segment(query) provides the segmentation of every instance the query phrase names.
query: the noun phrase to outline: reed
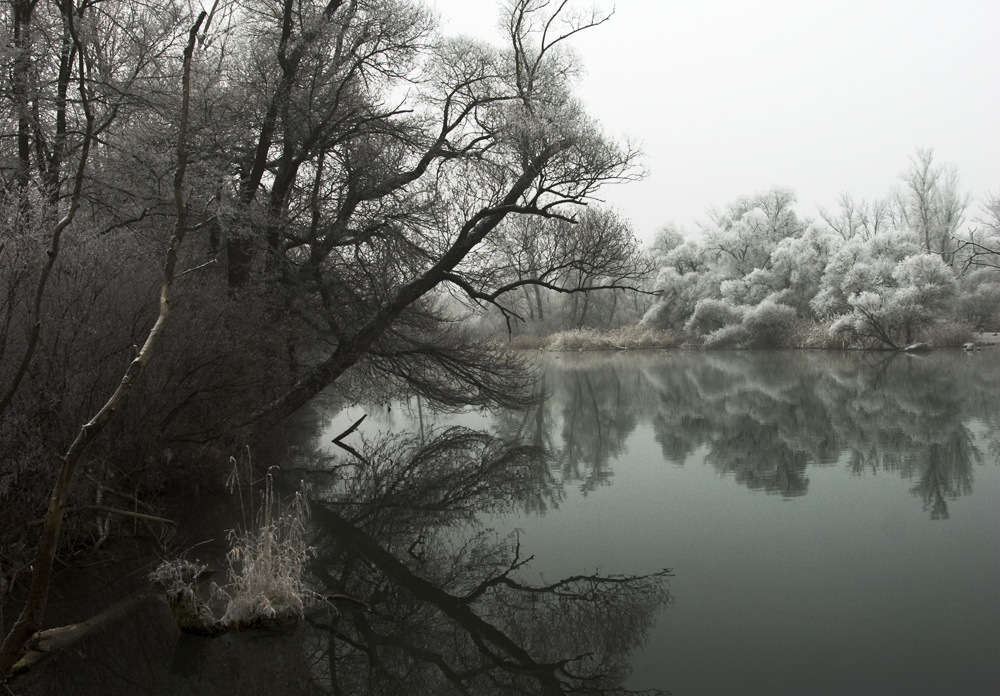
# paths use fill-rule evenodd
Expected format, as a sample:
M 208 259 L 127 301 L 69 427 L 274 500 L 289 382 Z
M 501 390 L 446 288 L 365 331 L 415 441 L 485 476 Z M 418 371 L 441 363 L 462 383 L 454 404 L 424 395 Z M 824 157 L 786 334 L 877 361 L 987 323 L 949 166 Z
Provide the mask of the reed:
M 272 476 L 269 472 L 264 478 L 263 490 L 259 493 L 261 501 L 256 515 L 247 515 L 244 505 L 244 519 L 253 518 L 253 524 L 229 531 L 227 537 L 231 548 L 225 556 L 226 580 L 224 584 L 211 583 L 209 601 L 204 601 L 199 589 L 199 578 L 205 574 L 207 566 L 181 558 L 164 561 L 150 576 L 150 580 L 163 587 L 179 627 L 185 632 L 210 635 L 228 631 L 278 628 L 292 624 L 303 617 L 306 601 L 320 598 L 307 588 L 303 579 L 306 564 L 314 551 L 306 542 L 306 526 L 308 518 L 308 502 L 304 491 L 297 492 L 289 504 L 283 505 L 275 492 Z M 239 479 L 239 466 L 235 463 L 230 479 L 231 491 L 239 490 L 241 503 L 245 501 Z M 251 483 L 248 498 L 254 499 Z
M 228 537 L 231 547 L 226 557 L 228 582 L 221 586 L 213 584 L 213 597 L 225 601 L 225 610 L 219 621 L 228 629 L 235 630 L 270 627 L 296 621 L 304 615 L 305 602 L 314 595 L 303 582 L 305 567 L 314 550 L 306 544 L 306 525 L 308 517 L 308 502 L 302 491 L 296 493 L 291 503 L 283 508 L 274 491 L 272 476 L 268 473 L 264 479 L 264 488 L 255 528 L 230 531 Z

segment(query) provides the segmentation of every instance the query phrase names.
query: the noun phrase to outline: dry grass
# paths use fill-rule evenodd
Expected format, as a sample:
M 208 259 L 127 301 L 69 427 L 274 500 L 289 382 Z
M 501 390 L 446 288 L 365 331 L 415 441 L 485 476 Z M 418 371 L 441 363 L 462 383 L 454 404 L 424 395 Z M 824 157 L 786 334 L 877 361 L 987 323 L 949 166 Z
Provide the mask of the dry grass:
M 959 347 L 974 340 L 974 333 L 971 327 L 966 324 L 953 322 L 937 324 L 922 331 L 919 339 L 935 347 Z
M 305 537 L 308 503 L 300 491 L 283 511 L 274 495 L 272 478 L 269 473 L 265 478 L 263 501 L 255 530 L 231 531 L 229 535 L 231 549 L 227 555 L 227 585 L 214 587 L 214 595 L 225 600 L 227 606 L 219 622 L 231 629 L 261 628 L 280 624 L 303 617 L 305 601 L 313 596 L 303 582 L 304 567 L 314 551 L 306 544 Z
M 303 492 L 297 493 L 291 503 L 283 507 L 274 492 L 272 477 L 267 474 L 261 495 L 262 503 L 252 529 L 230 531 L 228 537 L 231 547 L 226 556 L 226 583 L 221 586 L 212 583 L 210 602 L 204 602 L 199 592 L 198 579 L 207 567 L 181 558 L 165 561 L 150 575 L 150 579 L 164 588 L 173 613 L 181 629 L 190 633 L 213 634 L 228 630 L 265 629 L 281 627 L 303 618 L 306 601 L 319 597 L 306 587 L 303 579 L 306 563 L 314 552 L 305 542 L 308 503 Z M 209 605 L 222 606 L 221 618 L 216 619 Z M 231 482 L 238 488 L 238 467 L 234 466 Z
M 814 321 L 803 320 L 796 323 L 787 337 L 787 347 L 810 349 L 842 349 L 848 346 L 843 337 L 830 334 L 828 325 Z
M 852 342 L 847 336 L 830 334 L 828 325 L 816 322 L 802 321 L 796 325 L 787 338 L 788 347 L 820 349 L 864 348 L 864 344 L 856 341 Z M 934 347 L 958 347 L 973 340 L 974 333 L 968 324 L 953 322 L 939 324 L 922 330 L 914 342 L 925 342 Z
M 670 332 L 650 329 L 637 326 L 632 326 L 606 331 L 587 329 L 577 329 L 561 332 L 551 335 L 545 348 L 552 351 L 597 350 L 632 350 L 676 348 L 680 342 L 677 336 Z
M 522 334 L 510 338 L 507 345 L 508 349 L 513 350 L 536 350 L 545 349 L 551 340 L 549 336 L 545 336 Z

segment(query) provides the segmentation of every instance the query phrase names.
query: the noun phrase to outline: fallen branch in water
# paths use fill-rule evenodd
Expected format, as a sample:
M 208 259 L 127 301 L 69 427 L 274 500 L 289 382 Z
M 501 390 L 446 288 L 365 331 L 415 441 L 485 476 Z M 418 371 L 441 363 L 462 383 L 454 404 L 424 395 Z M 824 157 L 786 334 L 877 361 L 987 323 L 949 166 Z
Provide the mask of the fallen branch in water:
M 105 627 L 109 624 L 122 618 L 147 601 L 159 601 L 155 593 L 148 589 L 144 589 L 132 594 L 100 613 L 80 623 L 49 629 L 35 633 L 27 644 L 25 653 L 13 666 L 10 674 L 16 674 L 27 670 L 46 657 L 68 647 L 88 635 Z

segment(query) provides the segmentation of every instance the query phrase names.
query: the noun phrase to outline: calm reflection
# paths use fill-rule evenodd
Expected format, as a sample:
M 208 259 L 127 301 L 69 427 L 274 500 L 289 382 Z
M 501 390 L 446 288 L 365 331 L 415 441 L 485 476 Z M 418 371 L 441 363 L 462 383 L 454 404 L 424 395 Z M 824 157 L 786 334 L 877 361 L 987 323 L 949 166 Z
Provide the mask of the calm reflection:
M 643 576 L 584 574 L 540 584 L 526 580 L 532 558 L 523 554 L 518 532 L 503 536 L 472 524 L 477 514 L 507 510 L 536 485 L 538 471 L 548 467 L 541 452 L 531 447 L 508 448 L 493 438 L 461 427 L 431 435 L 425 444 L 399 437 L 383 438 L 367 449 L 364 462 L 334 495 L 339 502 L 317 506 L 313 515 L 319 532 L 317 572 L 328 592 L 348 598 L 338 604 L 342 613 L 328 626 L 325 662 L 319 679 L 344 694 L 395 693 L 402 687 L 407 694 L 620 694 L 632 651 L 643 642 L 657 609 L 668 600 L 664 572 Z
M 512 513 L 482 517 L 487 526 L 525 530 L 520 543 L 538 556 L 532 568 L 548 577 L 563 577 L 595 568 L 644 572 L 667 565 L 677 570 L 670 586 L 678 601 L 659 613 L 644 645 L 631 659 L 630 687 L 662 686 L 678 694 L 958 694 L 999 693 L 1000 549 L 996 542 L 1000 482 L 1000 354 L 939 351 L 927 356 L 804 352 L 673 352 L 666 353 L 541 355 L 547 401 L 527 413 L 430 415 L 427 406 L 352 407 L 332 420 L 321 440 L 327 442 L 363 413 L 371 413 L 365 432 L 419 430 L 419 410 L 427 423 L 462 423 L 492 430 L 503 439 L 544 448 L 549 463 L 529 468 L 527 491 L 508 490 L 515 502 Z
M 329 602 L 313 609 L 303 623 L 282 635 L 227 634 L 213 639 L 180 635 L 163 600 L 153 596 L 111 629 L 77 644 L 70 653 L 16 679 L 13 694 L 318 694 L 349 695 L 405 693 L 409 695 L 624 694 L 632 653 L 643 643 L 659 608 L 668 602 L 667 570 L 641 575 L 586 573 L 540 582 L 530 568 L 535 557 L 522 552 L 520 533 L 499 534 L 476 523 L 480 514 L 507 512 L 525 501 L 546 499 L 550 466 L 543 450 L 533 446 L 510 444 L 483 432 L 457 427 L 414 435 L 384 435 L 359 446 L 347 459 L 309 458 L 317 467 L 292 471 L 312 482 L 311 542 L 316 554 L 309 568 L 308 585 Z
M 545 402 L 526 412 L 434 414 L 426 404 L 361 405 L 341 410 L 311 409 L 293 455 L 282 467 L 290 482 L 310 481 L 315 501 L 311 585 L 338 608 L 315 611 L 291 633 L 281 636 L 230 635 L 209 640 L 179 636 L 164 605 L 156 602 L 10 685 L 16 694 L 505 694 L 622 693 L 622 687 L 662 687 L 678 693 L 996 693 L 999 607 L 996 494 L 1000 489 L 1000 363 L 995 355 L 942 351 L 922 357 L 815 353 L 671 353 L 543 356 Z M 347 440 L 360 459 L 329 443 L 364 413 L 368 419 Z M 665 565 L 678 570 L 667 593 Z
M 626 441 L 640 423 L 650 423 L 665 460 L 679 466 L 699 459 L 748 488 L 789 497 L 805 495 L 809 489 L 808 467 L 845 463 L 854 474 L 889 472 L 914 481 L 913 491 L 934 519 L 948 518 L 948 500 L 971 492 L 974 465 L 983 461 L 984 452 L 972 433 L 974 425 L 984 432 L 987 451 L 996 459 L 1000 397 L 1000 366 L 996 360 L 947 351 L 924 357 L 794 352 L 547 355 L 544 388 L 552 396 L 529 414 L 499 416 L 497 428 L 507 437 L 519 437 L 550 448 L 562 484 L 578 484 L 584 493 L 612 481 L 614 460 L 626 453 Z

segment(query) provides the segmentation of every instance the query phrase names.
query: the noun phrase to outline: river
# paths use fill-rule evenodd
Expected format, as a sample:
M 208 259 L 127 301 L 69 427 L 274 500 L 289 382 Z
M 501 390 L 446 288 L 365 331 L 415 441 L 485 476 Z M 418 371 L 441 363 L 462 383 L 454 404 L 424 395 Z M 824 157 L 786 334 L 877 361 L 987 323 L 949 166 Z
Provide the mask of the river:
M 620 688 L 687 694 L 1000 694 L 1000 350 L 937 351 L 927 355 L 817 352 L 687 352 L 540 354 L 534 357 L 545 399 L 521 412 L 440 412 L 420 400 L 340 407 L 320 398 L 288 425 L 277 445 L 275 474 L 294 486 L 307 481 L 315 504 L 308 537 L 314 553 L 307 580 L 331 602 L 313 606 L 304 621 L 278 635 L 230 634 L 209 639 L 180 635 L 163 601 L 154 601 L 12 683 L 15 694 L 330 694 L 360 696 L 379 694 L 621 694 Z M 186 502 L 188 521 L 171 548 L 223 558 L 226 526 L 237 526 L 240 498 Z M 82 567 L 96 589 L 75 595 L 58 588 L 51 604 L 58 621 L 79 621 L 107 605 L 106 588 L 119 586 L 94 574 L 107 564 Z M 105 571 L 141 586 L 145 570 Z M 85 607 L 78 595 L 101 597 L 94 609 Z
M 325 430 L 330 439 L 365 412 L 365 432 L 429 429 L 446 423 L 488 428 L 503 437 L 543 444 L 551 457 L 548 472 L 515 512 L 480 516 L 481 523 L 502 533 L 519 528 L 523 554 L 535 556 L 529 570 L 548 579 L 583 573 L 647 573 L 670 567 L 670 601 L 658 611 L 644 645 L 633 654 L 630 688 L 663 688 L 677 694 L 1000 694 L 1000 354 L 988 352 L 938 351 L 927 356 L 814 352 L 690 352 L 546 355 L 540 358 L 548 400 L 524 414 L 432 414 L 427 407 L 355 407 L 338 414 Z

